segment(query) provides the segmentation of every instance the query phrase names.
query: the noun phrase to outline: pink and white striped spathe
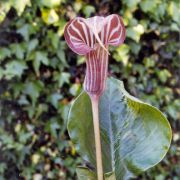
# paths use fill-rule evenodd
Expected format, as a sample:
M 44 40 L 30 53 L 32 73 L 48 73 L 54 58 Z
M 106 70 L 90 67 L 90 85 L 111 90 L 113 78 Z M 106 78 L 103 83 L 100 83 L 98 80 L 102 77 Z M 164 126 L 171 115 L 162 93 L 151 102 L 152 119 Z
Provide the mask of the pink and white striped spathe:
M 104 17 L 97 16 L 90 18 L 86 19 L 79 17 L 72 20 L 66 25 L 64 35 L 68 45 L 74 52 L 80 55 L 85 55 L 87 59 L 86 63 L 87 65 L 86 74 L 84 84 L 84 89 L 90 96 L 94 95 L 98 96 L 101 95 L 105 88 L 105 82 L 107 77 L 108 63 L 108 45 L 118 46 L 124 42 L 126 31 L 125 33 L 125 28 L 122 20 L 120 16 L 115 14 Z

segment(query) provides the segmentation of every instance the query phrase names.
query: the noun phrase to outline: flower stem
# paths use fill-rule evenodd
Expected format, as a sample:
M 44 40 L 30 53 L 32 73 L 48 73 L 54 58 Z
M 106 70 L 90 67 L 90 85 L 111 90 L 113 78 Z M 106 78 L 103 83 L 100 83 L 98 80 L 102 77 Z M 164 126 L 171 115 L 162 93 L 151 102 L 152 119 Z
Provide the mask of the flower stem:
M 93 117 L 94 132 L 95 138 L 96 155 L 96 159 L 97 173 L 98 180 L 103 180 L 103 170 L 102 161 L 101 144 L 100 134 L 99 117 L 99 97 L 97 96 L 91 96 L 92 109 Z

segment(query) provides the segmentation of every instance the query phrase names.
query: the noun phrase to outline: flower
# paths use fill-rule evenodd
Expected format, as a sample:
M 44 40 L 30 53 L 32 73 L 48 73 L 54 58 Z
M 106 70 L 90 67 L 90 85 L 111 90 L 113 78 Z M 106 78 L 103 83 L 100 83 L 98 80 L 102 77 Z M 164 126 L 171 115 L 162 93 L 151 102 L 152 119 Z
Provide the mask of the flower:
M 89 18 L 85 19 L 80 17 L 77 17 L 68 22 L 65 28 L 64 36 L 67 43 L 70 48 L 77 54 L 86 56 L 86 73 L 84 83 L 84 90 L 91 96 L 100 96 L 103 92 L 105 88 L 106 81 L 108 68 L 108 54 L 109 56 L 108 47 L 109 45 L 118 46 L 124 42 L 126 31 L 125 33 L 125 28 L 122 20 L 120 16 L 115 14 L 113 14 L 106 17 L 96 16 Z

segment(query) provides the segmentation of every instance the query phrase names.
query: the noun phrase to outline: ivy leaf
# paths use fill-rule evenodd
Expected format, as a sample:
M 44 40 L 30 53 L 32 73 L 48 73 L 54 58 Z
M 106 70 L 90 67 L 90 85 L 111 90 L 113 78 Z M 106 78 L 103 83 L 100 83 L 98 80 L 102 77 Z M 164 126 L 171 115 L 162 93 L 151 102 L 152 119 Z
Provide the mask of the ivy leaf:
M 58 103 L 61 98 L 62 100 L 62 95 L 58 94 L 59 93 L 55 93 L 51 95 L 48 97 L 50 103 L 56 108 L 58 108 Z
M 23 59 L 24 57 L 24 48 L 22 44 L 11 44 L 10 49 L 11 47 L 12 52 L 15 54 L 18 59 Z
M 165 83 L 168 79 L 169 78 L 172 76 L 170 72 L 166 69 L 162 69 L 164 70 L 157 71 L 157 74 L 159 78 L 162 83 Z
M 155 1 L 143 0 L 145 1 L 141 1 L 140 5 L 141 9 L 145 12 L 153 12 L 153 11 L 156 7 L 157 6 L 157 2 Z
M 60 128 L 60 126 L 55 118 L 53 118 L 47 123 L 46 128 L 46 130 L 50 132 L 51 132 L 52 135 L 56 138 L 58 138 L 58 135 L 57 130 L 61 129 Z
M 29 41 L 29 37 L 31 33 L 30 30 L 31 32 L 31 28 L 30 24 L 24 24 L 16 31 L 23 36 L 26 41 Z
M 78 83 L 74 84 L 73 84 L 70 89 L 71 90 L 69 90 L 72 95 L 75 96 L 78 94 L 79 94 L 81 88 L 80 84 L 76 84 Z
M 107 81 L 107 86 L 105 91 L 100 100 L 99 111 L 101 138 L 103 165 L 104 173 L 112 173 L 114 170 L 115 179 L 118 180 L 128 179 L 137 175 L 154 166 L 163 159 L 169 148 L 172 136 L 170 125 L 164 115 L 156 108 L 143 102 L 128 94 L 125 90 L 122 82 L 113 78 L 109 78 Z M 82 92 L 73 103 L 69 113 L 68 124 L 68 132 L 77 150 L 85 160 L 89 162 L 96 169 L 96 161 L 94 137 L 93 123 L 90 97 L 84 92 Z
M 31 6 L 31 1 L 29 0 L 12 0 L 10 1 L 6 1 L 8 2 L 4 1 L 0 2 L 0 22 L 2 22 L 3 21 L 5 17 L 7 12 L 9 11 L 11 7 L 14 7 L 16 9 L 17 13 L 19 16 L 23 13 L 26 6 Z
M 10 10 L 11 6 L 10 2 L 7 2 L 3 1 L 5 2 L 0 2 L 0 23 L 5 19 L 6 15 L 6 13 Z
M 36 81 L 32 82 L 27 82 L 24 86 L 24 93 L 30 96 L 32 100 L 32 104 L 35 105 L 36 102 L 38 97 L 39 97 L 40 93 L 42 90 L 44 86 L 42 82 L 40 81 Z
M 127 7 L 129 8 L 133 8 L 137 6 L 137 4 L 141 1 L 139 0 L 123 0 L 123 3 L 126 4 Z
M 0 81 L 2 77 L 3 77 L 4 73 L 3 69 L 0 67 Z
M 117 48 L 116 48 L 115 52 L 113 56 L 116 61 L 122 61 L 125 66 L 128 64 L 129 56 L 130 47 L 128 45 L 124 44 L 122 44 L 122 45 Z
M 126 29 L 127 33 L 127 37 L 128 37 L 135 41 L 135 42 L 139 42 L 141 36 L 144 32 L 144 27 L 140 24 L 138 24 L 138 25 L 131 28 L 128 28 Z
M 36 48 L 38 44 L 38 40 L 36 39 L 32 39 L 28 44 L 28 52 L 30 52 L 34 50 Z
M 62 63 L 65 67 L 68 67 L 65 56 L 65 53 L 63 49 L 59 48 L 57 52 L 57 56 Z
M 53 47 L 55 48 L 53 49 L 57 49 L 59 44 L 59 36 L 55 33 L 53 31 L 49 31 L 48 36 L 51 42 Z
M 7 168 L 7 164 L 2 162 L 1 161 L 0 168 L 0 174 L 3 174 L 4 173 L 6 168 Z M 0 175 L 0 177 L 1 177 L 1 176 Z
M 7 48 L 0 48 L 0 61 L 6 58 L 6 57 L 10 57 L 11 55 L 11 51 Z
M 10 79 L 14 77 L 15 76 L 21 77 L 21 76 L 25 69 L 27 69 L 27 67 L 24 61 L 19 61 L 16 60 L 12 61 L 5 65 L 7 66 L 5 66 L 6 68 L 4 72 L 6 79 Z
M 41 9 L 42 15 L 42 19 L 43 19 L 45 23 L 49 24 L 53 24 L 57 22 L 58 22 L 59 18 L 59 17 L 55 10 L 53 9 Z
M 85 15 L 87 19 L 88 16 L 89 18 L 91 14 L 95 12 L 95 10 L 94 6 L 88 5 L 86 5 L 85 7 L 84 5 L 83 12 Z
M 46 6 L 44 7 L 52 8 L 57 6 L 60 5 L 62 0 L 41 0 L 41 5 Z
M 39 70 L 41 63 L 45 65 L 48 65 L 49 63 L 49 61 L 47 57 L 47 53 L 42 51 L 43 52 L 39 51 L 36 51 L 35 56 L 35 58 L 33 62 L 33 66 L 35 71 L 38 76 L 39 76 Z
M 31 6 L 31 1 L 29 0 L 13 0 L 15 1 L 10 1 L 12 2 L 12 6 L 16 9 L 17 13 L 19 16 L 23 13 L 26 6 Z
M 168 8 L 168 13 L 172 16 L 173 20 L 179 24 L 180 26 L 179 22 L 180 16 L 179 8 L 180 8 L 179 2 L 175 2 L 171 1 Z
M 66 72 L 58 73 L 56 72 L 54 75 L 54 80 L 57 81 L 58 81 L 58 86 L 61 88 L 65 83 L 69 84 L 70 74 Z
M 133 42 L 131 42 L 129 43 L 131 51 L 136 55 L 138 55 L 139 52 L 141 48 L 141 44 Z

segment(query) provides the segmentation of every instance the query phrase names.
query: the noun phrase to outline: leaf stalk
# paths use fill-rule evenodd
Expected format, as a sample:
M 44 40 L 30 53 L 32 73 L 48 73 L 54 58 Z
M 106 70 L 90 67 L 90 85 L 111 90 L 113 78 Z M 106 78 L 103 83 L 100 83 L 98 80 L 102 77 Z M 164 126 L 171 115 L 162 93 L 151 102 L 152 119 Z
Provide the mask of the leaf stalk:
M 92 108 L 93 118 L 94 132 L 95 140 L 96 156 L 96 162 L 97 174 L 98 180 L 103 180 L 103 170 L 102 159 L 101 142 L 100 133 L 99 116 L 99 96 L 90 96 L 91 98 Z

